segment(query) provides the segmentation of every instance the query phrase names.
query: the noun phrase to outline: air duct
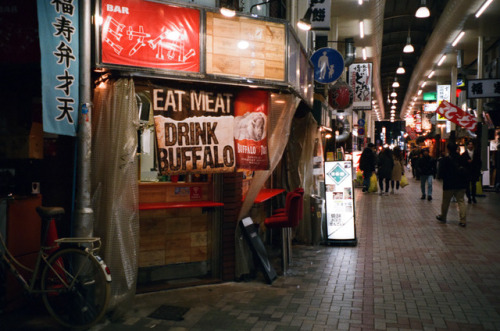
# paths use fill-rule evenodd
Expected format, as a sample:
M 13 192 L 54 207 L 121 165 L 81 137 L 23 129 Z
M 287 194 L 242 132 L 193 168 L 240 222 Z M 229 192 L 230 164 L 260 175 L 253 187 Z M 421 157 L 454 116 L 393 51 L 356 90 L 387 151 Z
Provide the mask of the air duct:
M 344 63 L 345 67 L 347 67 L 354 62 L 355 58 L 355 54 L 354 39 L 352 38 L 346 38 L 345 41 L 345 50 L 346 58 L 344 59 Z
M 464 56 L 464 50 L 457 50 L 457 69 L 461 69 L 463 68 Z

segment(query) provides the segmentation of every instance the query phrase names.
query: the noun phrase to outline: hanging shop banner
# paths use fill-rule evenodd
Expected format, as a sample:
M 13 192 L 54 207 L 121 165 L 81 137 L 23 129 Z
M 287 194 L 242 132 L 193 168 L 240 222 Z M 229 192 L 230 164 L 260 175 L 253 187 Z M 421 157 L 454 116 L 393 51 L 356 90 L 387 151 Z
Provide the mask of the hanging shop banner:
M 471 131 L 475 131 L 477 128 L 477 120 L 474 116 L 467 113 L 460 108 L 452 104 L 445 100 L 443 100 L 437 108 L 437 113 L 452 122 Z
M 331 1 L 313 0 L 309 0 L 309 8 L 311 8 L 311 28 L 314 30 L 330 30 L 331 5 Z
M 311 61 L 314 66 L 314 78 L 316 82 L 326 84 L 335 82 L 340 77 L 343 72 L 344 68 L 344 60 L 341 54 L 337 50 L 330 48 L 325 47 L 315 51 L 311 57 Z
M 75 136 L 77 130 L 79 99 L 79 59 L 78 0 L 68 0 L 63 2 L 42 0 L 38 0 L 37 5 L 39 28 L 39 34 L 41 58 L 42 90 L 43 120 L 43 128 L 45 132 L 64 135 Z
M 149 88 L 150 98 L 152 102 L 157 140 L 160 173 L 165 174 L 182 174 L 190 172 L 199 173 L 210 173 L 233 172 L 235 168 L 235 159 L 233 129 L 234 117 L 234 105 L 235 93 L 229 92 L 227 88 L 223 90 L 207 87 L 196 89 L 176 84 L 175 87 L 157 86 Z
M 332 161 L 330 162 L 325 162 L 325 184 L 327 236 L 328 241 L 356 241 L 354 209 L 352 161 Z
M 232 76 L 280 81 L 285 81 L 286 55 L 287 44 L 286 39 L 286 24 L 257 20 L 240 16 L 229 18 L 225 17 L 218 13 L 206 12 L 206 70 L 208 74 L 227 76 Z
M 200 11 L 195 9 L 181 7 L 142 0 L 101 0 L 102 27 L 101 32 L 101 59 L 104 64 L 111 64 L 137 67 L 194 72 L 199 72 L 200 68 Z
M 500 97 L 500 79 L 477 79 L 475 80 L 468 80 L 467 85 L 467 99 L 478 98 L 496 98 Z
M 371 110 L 372 104 L 371 96 L 372 94 L 372 63 L 357 63 L 349 65 L 348 76 L 349 85 L 350 85 L 354 92 L 353 109 L 362 110 Z
M 234 135 L 234 141 L 236 152 L 236 164 L 238 169 L 255 170 L 269 170 L 268 146 L 267 141 L 268 115 L 268 92 L 260 90 L 246 90 L 239 93 L 235 102 Z

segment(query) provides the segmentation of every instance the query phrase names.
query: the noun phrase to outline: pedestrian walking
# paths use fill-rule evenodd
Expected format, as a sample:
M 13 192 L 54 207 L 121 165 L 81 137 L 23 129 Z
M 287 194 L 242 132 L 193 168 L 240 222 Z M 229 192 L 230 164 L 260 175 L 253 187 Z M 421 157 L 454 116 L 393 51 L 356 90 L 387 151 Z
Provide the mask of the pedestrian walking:
M 436 175 L 436 160 L 430 156 L 428 147 L 422 150 L 422 156 L 418 159 L 417 166 L 417 172 L 419 173 L 421 185 L 421 192 L 422 194 L 421 199 L 424 200 L 427 198 L 428 202 L 432 200 L 433 184 L 433 179 Z M 427 197 L 426 195 L 426 185 L 427 186 Z
M 399 190 L 401 178 L 404 173 L 404 166 L 403 155 L 400 148 L 396 146 L 393 150 L 392 155 L 393 153 L 393 159 L 394 163 L 392 172 L 391 181 L 391 194 L 392 194 L 396 193 L 394 189 L 396 185 L 396 190 Z
M 440 222 L 445 223 L 447 222 L 447 215 L 451 199 L 455 196 L 459 211 L 459 226 L 466 227 L 466 209 L 464 200 L 465 190 L 467 183 L 466 172 L 464 160 L 457 151 L 457 145 L 451 141 L 447 146 L 448 155 L 441 160 L 439 177 L 443 179 L 443 192 L 441 208 L 441 214 L 437 215 L 436 217 Z
M 476 196 L 476 184 L 480 179 L 482 163 L 481 159 L 480 154 L 476 149 L 473 141 L 469 141 L 467 145 L 467 149 L 462 155 L 466 165 L 467 175 L 466 174 L 467 179 L 466 194 L 469 204 L 473 203 L 477 203 Z
M 382 195 L 384 194 L 388 195 L 389 189 L 389 184 L 391 179 L 394 162 L 392 155 L 392 152 L 388 147 L 383 149 L 380 153 L 378 157 L 377 164 L 377 172 L 380 190 L 379 194 Z M 384 189 L 384 182 L 385 184 L 385 192 Z
M 411 166 L 413 178 L 417 178 L 418 180 L 417 165 L 417 161 L 419 157 L 420 153 L 420 151 L 417 146 L 413 145 L 408 157 L 409 157 L 409 162 Z
M 373 143 L 369 143 L 362 153 L 360 157 L 359 166 L 360 169 L 363 173 L 363 187 L 362 191 L 367 193 L 370 185 L 370 179 L 372 175 L 376 169 L 376 161 L 375 146 Z

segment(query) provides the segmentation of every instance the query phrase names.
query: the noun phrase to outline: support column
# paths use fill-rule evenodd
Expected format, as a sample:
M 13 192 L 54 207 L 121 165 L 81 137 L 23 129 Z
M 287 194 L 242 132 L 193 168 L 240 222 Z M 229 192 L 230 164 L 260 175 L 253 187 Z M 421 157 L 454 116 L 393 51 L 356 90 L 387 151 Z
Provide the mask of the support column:
M 90 177 L 92 132 L 91 127 L 92 100 L 91 95 L 91 67 L 90 63 L 91 59 L 91 27 L 91 1 L 80 1 L 80 64 L 79 69 L 80 73 L 79 92 L 80 100 L 79 111 L 78 134 L 77 173 L 75 205 L 75 222 L 73 232 L 74 236 L 79 237 L 89 237 L 93 236 L 93 210 L 91 205 L 90 190 L 91 186 Z
M 478 144 L 477 148 L 479 148 L 482 162 L 482 170 L 488 170 L 488 165 L 486 161 L 487 157 L 488 138 L 487 129 L 483 122 L 483 99 L 478 99 L 476 104 L 477 108 L 477 119 L 478 123 L 477 136 Z M 479 35 L 478 40 L 478 48 L 477 71 L 477 79 L 483 79 L 484 63 L 484 37 Z

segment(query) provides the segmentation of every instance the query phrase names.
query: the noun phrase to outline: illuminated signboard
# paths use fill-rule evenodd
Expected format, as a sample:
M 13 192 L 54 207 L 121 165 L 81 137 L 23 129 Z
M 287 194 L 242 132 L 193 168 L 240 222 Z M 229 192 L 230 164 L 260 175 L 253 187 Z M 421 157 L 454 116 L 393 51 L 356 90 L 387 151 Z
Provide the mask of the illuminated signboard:
M 104 64 L 194 72 L 200 72 L 200 10 L 167 5 L 148 1 L 128 0 L 102 0 L 101 5 L 102 24 L 101 29 L 101 60 Z
M 353 168 L 352 161 L 332 161 L 330 162 L 325 162 L 325 185 L 326 207 L 326 219 L 327 241 L 340 241 L 344 242 L 349 241 L 356 242 L 353 186 L 352 173 L 353 175 Z
M 426 101 L 436 101 L 437 99 L 437 92 L 435 91 L 431 92 L 424 92 L 423 95 L 423 100 Z
M 206 12 L 206 60 L 207 66 L 206 70 L 208 74 L 252 78 L 279 81 L 285 81 L 286 45 L 286 33 L 285 24 L 265 21 L 258 21 L 243 17 L 227 18 L 217 13 Z

